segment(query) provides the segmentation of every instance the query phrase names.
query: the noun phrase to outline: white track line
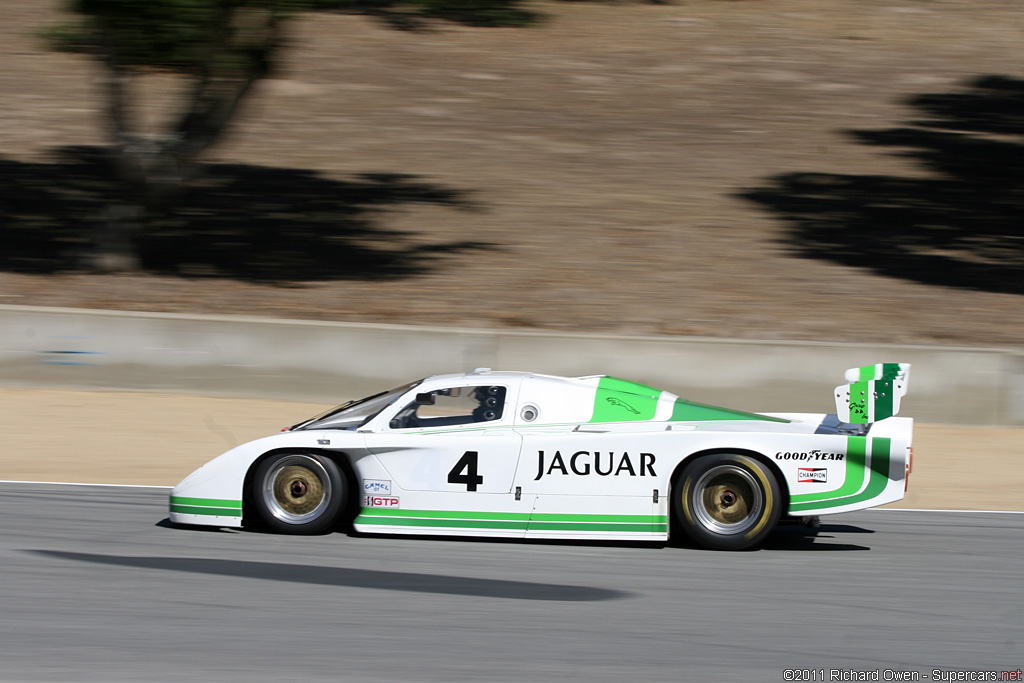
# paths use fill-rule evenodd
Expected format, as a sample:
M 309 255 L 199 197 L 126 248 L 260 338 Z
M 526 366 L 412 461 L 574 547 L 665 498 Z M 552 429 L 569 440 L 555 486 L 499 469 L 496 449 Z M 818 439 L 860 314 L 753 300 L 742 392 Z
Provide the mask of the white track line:
M 0 484 L 24 484 L 41 485 L 109 487 L 132 488 L 172 489 L 171 486 L 111 484 L 66 482 L 8 480 L 0 480 Z M 1012 510 L 975 510 L 953 509 L 929 509 L 907 508 L 869 508 L 870 511 L 893 512 L 942 512 L 988 514 L 1024 514 L 1024 511 Z
M 0 480 L 0 484 L 21 484 L 44 485 L 69 486 L 117 487 L 120 488 L 141 488 L 164 489 L 171 489 L 171 486 L 144 485 L 124 484 L 81 483 L 75 482 L 34 481 L 16 480 Z
M 995 514 L 1024 514 L 1024 511 L 1014 510 L 974 510 L 952 509 L 924 509 L 902 508 L 868 508 L 872 511 L 893 512 L 959 512 L 972 513 Z

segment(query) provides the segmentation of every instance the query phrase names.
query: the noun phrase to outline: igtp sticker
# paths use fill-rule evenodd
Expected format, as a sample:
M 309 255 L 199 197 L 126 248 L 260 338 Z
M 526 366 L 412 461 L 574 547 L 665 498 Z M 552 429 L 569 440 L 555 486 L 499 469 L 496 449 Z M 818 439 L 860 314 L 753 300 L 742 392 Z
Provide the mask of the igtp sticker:
M 384 496 L 364 495 L 362 499 L 362 507 L 367 508 L 373 507 L 394 508 L 400 507 L 398 497 Z

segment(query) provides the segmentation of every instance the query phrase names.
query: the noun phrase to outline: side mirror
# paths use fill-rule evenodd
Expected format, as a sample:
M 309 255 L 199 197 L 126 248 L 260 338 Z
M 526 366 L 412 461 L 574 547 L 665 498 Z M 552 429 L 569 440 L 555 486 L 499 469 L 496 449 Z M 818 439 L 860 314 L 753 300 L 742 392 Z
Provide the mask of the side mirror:
M 418 393 L 416 396 L 416 401 L 415 401 L 417 405 L 435 405 L 436 399 L 435 395 L 430 392 L 425 393 Z

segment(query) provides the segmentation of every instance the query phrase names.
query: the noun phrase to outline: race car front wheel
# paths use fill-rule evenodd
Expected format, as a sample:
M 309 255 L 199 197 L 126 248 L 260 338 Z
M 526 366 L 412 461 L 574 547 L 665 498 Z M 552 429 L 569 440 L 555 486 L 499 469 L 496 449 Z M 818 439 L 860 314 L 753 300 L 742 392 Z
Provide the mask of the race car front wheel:
M 781 497 L 778 483 L 769 468 L 753 457 L 739 454 L 716 454 L 697 458 L 684 469 L 676 485 L 674 499 L 677 518 L 686 534 L 696 543 L 709 548 L 723 550 L 743 550 L 760 544 L 774 529 L 781 513 Z
M 259 466 L 253 479 L 253 501 L 263 522 L 274 531 L 291 534 L 312 534 L 321 533 L 331 528 L 337 518 L 347 496 L 346 480 L 335 463 L 330 459 L 316 454 L 294 453 L 283 453 L 268 457 Z

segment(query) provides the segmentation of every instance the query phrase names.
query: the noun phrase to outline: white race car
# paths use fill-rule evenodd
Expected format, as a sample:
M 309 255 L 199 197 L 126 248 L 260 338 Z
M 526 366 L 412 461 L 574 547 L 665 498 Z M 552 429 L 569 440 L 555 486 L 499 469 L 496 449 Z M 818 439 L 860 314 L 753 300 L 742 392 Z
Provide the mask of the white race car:
M 909 364 L 888 363 L 846 371 L 847 383 L 835 389 L 837 414 L 757 414 L 689 402 L 671 393 L 609 376 L 569 378 L 482 369 L 463 374 L 435 376 L 349 403 L 271 436 L 236 447 L 196 470 L 171 491 L 170 520 L 178 524 L 238 527 L 250 521 L 287 534 L 320 534 L 343 522 L 356 532 L 610 540 L 666 540 L 675 524 L 695 542 L 708 548 L 737 550 L 756 546 L 772 532 L 781 516 L 801 518 L 858 510 L 902 499 L 911 467 L 912 419 L 895 417 L 908 384 Z

